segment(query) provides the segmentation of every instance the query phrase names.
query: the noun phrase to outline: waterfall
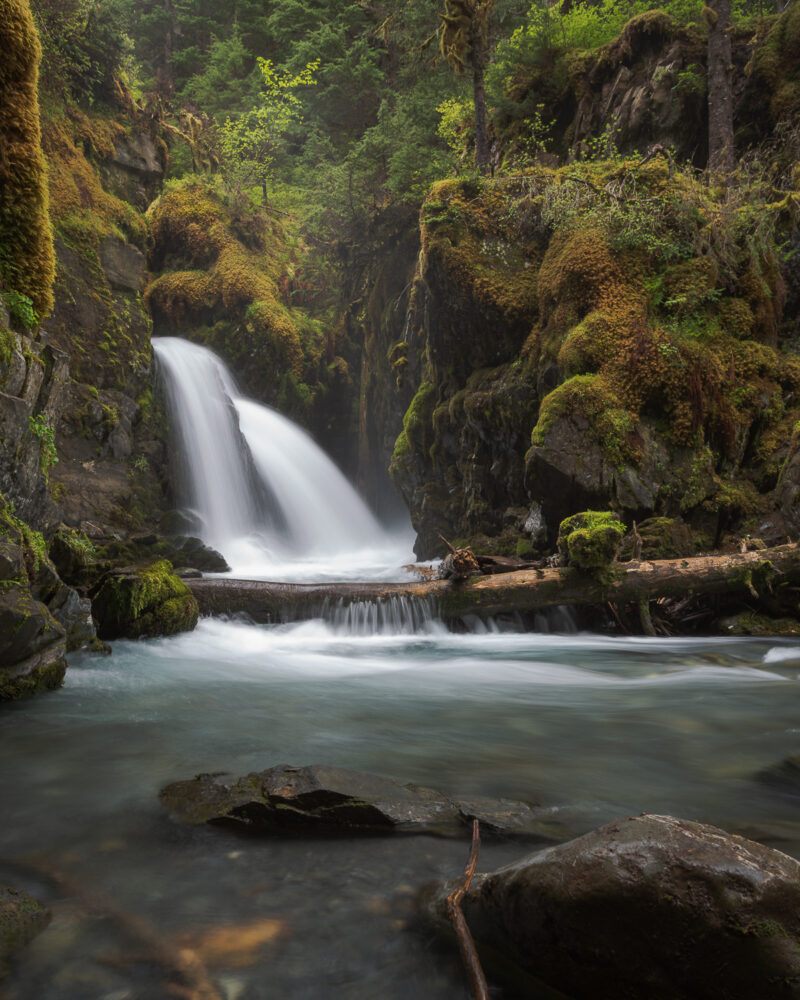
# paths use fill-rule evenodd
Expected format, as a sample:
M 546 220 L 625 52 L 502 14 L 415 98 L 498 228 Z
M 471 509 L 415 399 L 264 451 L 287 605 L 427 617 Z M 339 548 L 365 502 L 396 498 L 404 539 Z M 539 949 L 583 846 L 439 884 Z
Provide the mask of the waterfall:
M 237 576 L 302 581 L 404 578 L 400 566 L 413 560 L 410 530 L 396 536 L 386 532 L 332 461 L 303 430 L 276 411 L 240 396 L 236 383 L 222 361 L 207 348 L 176 338 L 155 338 L 153 342 L 177 436 L 184 482 L 186 508 L 198 519 L 200 536 L 224 555 Z

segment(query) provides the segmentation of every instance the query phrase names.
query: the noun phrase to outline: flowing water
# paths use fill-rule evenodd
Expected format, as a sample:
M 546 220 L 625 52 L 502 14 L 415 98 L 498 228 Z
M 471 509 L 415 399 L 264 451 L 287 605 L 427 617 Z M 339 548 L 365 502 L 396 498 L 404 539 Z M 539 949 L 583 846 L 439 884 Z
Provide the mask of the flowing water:
M 459 795 L 504 796 L 538 802 L 553 839 L 569 838 L 612 819 L 647 810 L 713 823 L 800 856 L 800 802 L 757 780 L 758 771 L 797 752 L 800 735 L 800 644 L 784 641 L 614 639 L 568 632 L 569 618 L 554 619 L 562 634 L 523 633 L 506 624 L 470 620 L 463 634 L 450 633 L 437 621 L 434 606 L 390 603 L 326 607 L 324 618 L 290 625 L 257 626 L 240 621 L 203 620 L 193 633 L 168 639 L 115 643 L 112 658 L 73 654 L 63 691 L 3 707 L 0 748 L 4 765 L 0 779 L 0 884 L 15 884 L 48 901 L 55 915 L 50 926 L 21 954 L 0 996 L 12 1000 L 168 1000 L 180 956 L 198 955 L 224 1000 L 374 1000 L 450 1000 L 467 997 L 458 957 L 414 921 L 413 894 L 432 879 L 458 876 L 467 857 L 467 842 L 423 838 L 242 837 L 220 829 L 186 827 L 171 820 L 159 806 L 158 791 L 165 783 L 206 771 L 245 773 L 282 763 L 335 765 L 385 774 Z M 328 532 L 306 510 L 286 510 L 281 493 L 295 473 L 286 471 L 264 501 L 249 494 L 235 510 L 255 567 L 267 572 L 292 555 L 327 574 L 338 557 Z M 267 454 L 286 428 L 240 401 L 230 383 L 223 391 L 235 404 L 253 458 L 240 490 L 284 460 Z M 347 543 L 370 537 L 362 562 L 376 573 L 397 573 L 391 543 L 368 517 Z M 535 845 L 484 840 L 479 867 L 488 870 L 535 849 Z M 237 533 L 199 501 L 194 500 L 209 533 L 236 551 Z M 240 445 L 233 434 L 226 453 Z
M 414 560 L 410 527 L 387 533 L 335 465 L 303 430 L 274 410 L 241 397 L 230 374 L 220 359 L 206 348 L 177 338 L 157 338 L 152 342 L 163 373 L 182 460 L 185 502 L 197 521 L 201 537 L 225 556 L 235 577 L 301 582 L 350 579 L 379 580 L 407 578 L 400 567 Z

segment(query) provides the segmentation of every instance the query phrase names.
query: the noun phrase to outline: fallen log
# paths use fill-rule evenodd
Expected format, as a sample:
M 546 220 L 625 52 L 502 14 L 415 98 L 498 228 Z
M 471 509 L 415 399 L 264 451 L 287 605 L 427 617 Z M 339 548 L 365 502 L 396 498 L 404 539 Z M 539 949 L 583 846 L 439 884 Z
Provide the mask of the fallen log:
M 509 612 L 525 612 L 553 606 L 646 601 L 659 598 L 685 598 L 691 595 L 767 595 L 773 586 L 800 582 L 800 547 L 795 543 L 759 551 L 709 555 L 690 558 L 614 564 L 602 575 L 569 568 L 522 570 L 488 576 L 476 576 L 464 581 L 438 580 L 403 583 L 347 583 L 297 584 L 218 578 L 190 579 L 185 581 L 197 600 L 202 615 L 230 615 L 245 613 L 258 623 L 274 623 L 329 615 L 332 610 L 361 602 L 431 601 L 437 614 L 447 620 L 470 614 L 492 615 Z

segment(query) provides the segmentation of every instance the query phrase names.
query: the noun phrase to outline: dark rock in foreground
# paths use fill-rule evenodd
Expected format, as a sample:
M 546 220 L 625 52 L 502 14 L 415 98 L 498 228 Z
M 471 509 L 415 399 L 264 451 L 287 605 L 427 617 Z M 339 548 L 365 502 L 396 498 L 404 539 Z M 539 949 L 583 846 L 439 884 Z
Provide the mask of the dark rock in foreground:
M 462 908 L 476 940 L 503 953 L 512 963 L 576 1000 L 756 1000 L 786 1000 L 800 995 L 800 863 L 782 853 L 706 825 L 663 816 L 645 815 L 614 822 L 571 842 L 553 847 L 475 880 Z M 432 904 L 437 917 L 446 918 L 444 899 L 450 887 L 443 887 Z
M 454 800 L 430 788 L 401 783 L 393 779 L 327 766 L 296 767 L 281 765 L 239 778 L 228 774 L 205 774 L 166 786 L 160 794 L 161 800 L 178 819 L 194 824 L 221 823 L 237 825 L 256 831 L 274 832 L 285 829 L 330 832 L 425 833 L 446 836 L 468 835 L 473 819 L 479 819 L 483 833 L 546 840 L 558 839 L 552 828 L 540 820 L 541 810 L 522 802 L 476 798 Z
M 45 928 L 50 920 L 50 911 L 24 892 L 11 888 L 0 888 L 0 978 L 5 974 L 8 960 L 13 952 L 26 944 Z

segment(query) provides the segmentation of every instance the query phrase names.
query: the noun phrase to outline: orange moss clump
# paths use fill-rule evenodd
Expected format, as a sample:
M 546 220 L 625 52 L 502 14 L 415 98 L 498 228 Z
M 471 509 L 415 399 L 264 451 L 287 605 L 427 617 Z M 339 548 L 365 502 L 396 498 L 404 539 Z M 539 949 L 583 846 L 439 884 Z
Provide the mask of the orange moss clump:
M 146 298 L 156 323 L 172 328 L 210 326 L 221 320 L 242 323 L 239 351 L 251 349 L 260 353 L 260 364 L 266 349 L 277 370 L 302 378 L 304 355 L 298 324 L 282 301 L 283 265 L 273 247 L 272 254 L 263 233 L 263 226 L 255 227 L 235 218 L 219 196 L 200 181 L 191 180 L 171 189 L 160 198 L 151 211 L 151 230 L 154 244 L 153 263 L 165 269 L 147 289 Z M 170 269 L 178 262 L 189 266 L 179 270 Z
M 6 0 L 0 11 L 0 91 L 2 97 L 0 104 L 0 279 L 5 286 L 29 297 L 39 315 L 44 316 L 51 310 L 55 262 L 48 210 L 47 169 L 41 147 L 38 99 L 38 70 L 41 48 L 27 0 Z

